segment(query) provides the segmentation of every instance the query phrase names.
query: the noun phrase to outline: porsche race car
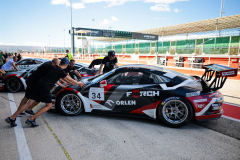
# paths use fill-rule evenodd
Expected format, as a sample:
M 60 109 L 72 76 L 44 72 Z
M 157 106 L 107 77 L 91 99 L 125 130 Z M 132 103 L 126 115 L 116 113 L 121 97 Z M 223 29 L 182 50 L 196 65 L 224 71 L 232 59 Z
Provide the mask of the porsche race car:
M 159 67 L 144 65 L 130 65 L 122 66 L 104 74 L 83 80 L 88 85 L 82 89 L 78 86 L 73 86 L 63 89 L 60 87 L 55 87 L 52 91 L 52 102 L 55 109 L 60 111 L 66 115 L 78 115 L 84 111 L 86 112 L 99 113 L 109 113 L 119 115 L 136 116 L 155 119 L 167 126 L 172 127 L 180 127 L 185 125 L 192 120 L 207 120 L 220 118 L 223 113 L 222 105 L 223 103 L 223 96 L 218 90 L 223 87 L 227 77 L 236 76 L 237 74 L 237 69 L 227 67 L 215 64 L 205 65 L 205 72 L 202 77 L 194 76 L 188 76 L 174 71 Z

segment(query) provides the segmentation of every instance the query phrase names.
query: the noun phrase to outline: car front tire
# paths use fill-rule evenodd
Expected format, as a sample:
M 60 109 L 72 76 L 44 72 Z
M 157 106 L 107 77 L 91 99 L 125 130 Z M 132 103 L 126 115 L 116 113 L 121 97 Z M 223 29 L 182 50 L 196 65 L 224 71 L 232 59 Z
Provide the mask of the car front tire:
M 22 82 L 20 81 L 21 80 L 15 77 L 11 77 L 7 79 L 6 82 L 6 87 L 8 91 L 14 93 L 20 91 L 22 87 Z
M 180 127 L 181 127 L 187 124 L 192 120 L 193 116 L 193 109 L 190 103 L 184 99 L 170 99 L 172 100 L 164 101 L 159 104 L 157 111 L 157 120 L 167 126 L 175 128 Z
M 68 115 L 72 116 L 79 115 L 83 110 L 83 104 L 79 96 L 73 92 L 69 91 L 65 92 L 63 92 L 58 98 L 58 104 L 57 102 L 58 108 L 58 110 L 62 112 L 64 115 Z

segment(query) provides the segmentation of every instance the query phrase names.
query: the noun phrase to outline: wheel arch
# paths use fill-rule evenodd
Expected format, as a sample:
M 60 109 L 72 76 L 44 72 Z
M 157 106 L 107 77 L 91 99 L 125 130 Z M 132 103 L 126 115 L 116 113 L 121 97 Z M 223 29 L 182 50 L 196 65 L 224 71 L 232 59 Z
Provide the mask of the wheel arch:
M 57 109 L 58 101 L 58 100 L 60 96 L 61 95 L 68 91 L 69 91 L 76 94 L 77 95 L 78 95 L 81 100 L 83 104 L 83 109 L 85 112 L 85 108 L 86 104 L 83 97 L 80 93 L 80 92 L 72 88 L 66 88 L 61 90 L 56 94 L 55 101 L 55 109 Z
M 178 97 L 180 101 L 182 99 L 183 99 L 188 102 L 188 104 L 192 107 L 193 111 L 193 116 L 192 120 L 195 120 L 195 111 L 196 113 L 195 108 L 191 101 L 185 97 L 178 96 L 174 96 L 174 97 Z M 159 119 L 157 115 L 157 110 L 160 104 L 161 106 L 161 103 L 165 103 L 166 102 L 170 100 L 171 99 L 168 100 L 168 98 L 170 98 L 172 97 L 169 97 L 165 99 L 159 103 L 155 111 L 156 120 L 160 120 Z
M 6 83 L 9 78 L 16 78 L 20 81 L 22 85 L 20 89 L 20 90 L 24 89 L 22 88 L 23 86 L 25 91 L 27 86 L 25 80 L 20 76 L 16 74 L 11 74 L 9 75 L 4 78 L 5 88 L 6 89 L 7 88 Z

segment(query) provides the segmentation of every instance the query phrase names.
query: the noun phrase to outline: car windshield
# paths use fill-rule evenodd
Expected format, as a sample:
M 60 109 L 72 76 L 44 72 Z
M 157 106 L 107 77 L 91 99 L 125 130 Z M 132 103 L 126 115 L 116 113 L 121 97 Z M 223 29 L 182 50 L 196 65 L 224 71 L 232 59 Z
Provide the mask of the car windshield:
M 115 70 L 111 70 L 113 71 L 110 71 L 101 75 L 100 75 L 96 77 L 94 77 L 94 79 L 89 80 L 90 82 L 95 83 L 96 83 L 105 77 L 106 77 L 111 74 L 114 73 Z

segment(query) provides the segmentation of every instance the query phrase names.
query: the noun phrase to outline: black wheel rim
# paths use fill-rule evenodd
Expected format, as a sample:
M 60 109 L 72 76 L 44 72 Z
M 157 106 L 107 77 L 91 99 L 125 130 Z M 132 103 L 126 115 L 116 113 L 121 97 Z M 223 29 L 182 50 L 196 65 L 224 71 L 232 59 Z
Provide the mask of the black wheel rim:
M 20 83 L 16 78 L 12 78 L 8 80 L 8 86 L 7 86 L 9 90 L 9 91 L 14 92 L 14 91 L 18 91 L 20 87 Z

